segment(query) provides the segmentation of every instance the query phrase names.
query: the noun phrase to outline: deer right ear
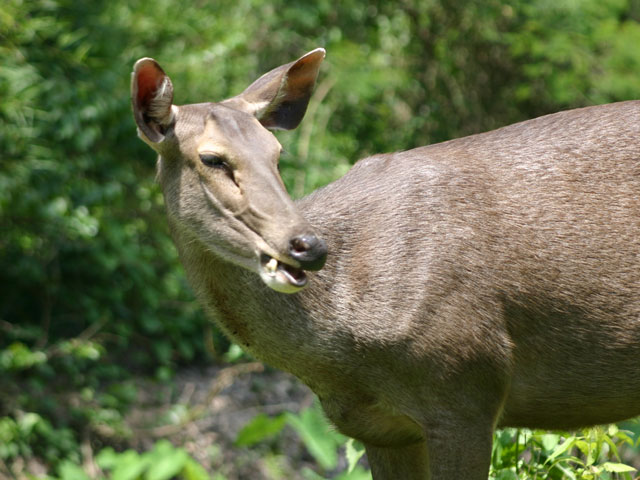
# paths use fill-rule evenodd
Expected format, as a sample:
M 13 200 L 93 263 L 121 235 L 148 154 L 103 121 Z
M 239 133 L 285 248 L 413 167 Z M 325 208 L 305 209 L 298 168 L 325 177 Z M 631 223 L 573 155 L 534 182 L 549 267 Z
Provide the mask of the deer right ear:
M 134 116 L 139 132 L 145 136 L 151 143 L 158 143 L 164 140 L 167 129 L 174 123 L 174 115 L 172 110 L 173 94 L 173 87 L 171 81 L 156 61 L 151 58 L 142 58 L 135 63 L 132 75 L 131 90 L 131 99 Z
M 268 129 L 283 129 L 287 130 L 296 128 L 301 121 L 306 111 L 316 80 L 321 63 L 326 53 L 323 48 L 317 48 L 293 62 L 281 66 L 267 73 L 254 82 L 238 96 L 226 101 L 252 114 Z

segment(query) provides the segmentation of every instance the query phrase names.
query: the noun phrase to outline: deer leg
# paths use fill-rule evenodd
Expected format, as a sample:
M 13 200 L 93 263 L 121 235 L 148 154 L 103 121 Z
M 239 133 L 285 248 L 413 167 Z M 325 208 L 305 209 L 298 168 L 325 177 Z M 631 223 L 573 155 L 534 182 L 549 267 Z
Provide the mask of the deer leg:
M 401 447 L 380 447 L 369 445 L 365 445 L 367 457 L 369 462 L 374 480 L 424 480 L 428 478 L 428 473 L 427 450 L 424 442 L 420 442 L 412 445 Z
M 493 432 L 492 423 L 487 421 L 487 425 L 464 424 L 440 426 L 433 426 L 426 429 L 426 448 L 429 461 L 429 476 L 423 477 L 432 480 L 464 479 L 469 480 L 487 480 L 491 459 Z
M 487 480 L 491 458 L 492 438 L 492 428 L 467 425 L 455 428 L 446 428 L 442 427 L 430 429 L 426 435 L 427 441 L 403 447 L 387 448 L 365 445 L 368 458 L 374 480 L 450 480 L 454 479 L 475 480 Z

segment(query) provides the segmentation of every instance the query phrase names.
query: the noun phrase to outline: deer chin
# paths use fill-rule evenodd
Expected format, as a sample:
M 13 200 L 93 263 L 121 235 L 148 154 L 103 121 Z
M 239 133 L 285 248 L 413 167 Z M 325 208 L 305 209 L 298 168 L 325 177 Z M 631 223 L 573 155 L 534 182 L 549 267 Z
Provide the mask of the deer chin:
M 282 262 L 266 254 L 262 254 L 260 260 L 260 277 L 267 286 L 276 291 L 283 293 L 295 293 L 303 289 L 307 284 L 307 277 L 305 271 L 301 269 Z

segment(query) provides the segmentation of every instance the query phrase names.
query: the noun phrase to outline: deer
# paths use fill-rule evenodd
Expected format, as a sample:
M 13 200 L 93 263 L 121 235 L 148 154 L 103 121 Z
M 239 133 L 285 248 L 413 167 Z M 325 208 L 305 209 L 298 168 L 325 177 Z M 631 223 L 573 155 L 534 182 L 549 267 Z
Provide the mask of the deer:
M 277 166 L 283 149 L 272 131 L 294 129 L 303 119 L 326 51 L 318 48 L 261 76 L 236 96 L 217 102 L 174 106 L 172 81 L 153 58 L 142 58 L 134 64 L 131 88 L 132 107 L 139 137 L 157 153 L 157 179 L 163 194 L 171 235 L 198 302 L 228 337 L 260 361 L 295 375 L 315 392 L 326 416 L 340 432 L 363 443 L 374 480 L 484 480 L 489 474 L 494 429 L 506 427 L 569 429 L 619 421 L 640 414 L 640 101 L 626 101 L 559 112 L 486 132 L 400 152 L 379 154 L 359 160 L 343 177 L 294 202 L 286 191 Z

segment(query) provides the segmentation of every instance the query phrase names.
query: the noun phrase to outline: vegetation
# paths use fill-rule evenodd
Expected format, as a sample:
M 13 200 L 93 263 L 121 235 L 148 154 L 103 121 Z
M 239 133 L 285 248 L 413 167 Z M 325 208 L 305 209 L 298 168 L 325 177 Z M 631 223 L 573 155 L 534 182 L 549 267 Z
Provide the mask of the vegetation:
M 179 447 L 160 441 L 150 451 L 137 453 L 127 449 L 131 432 L 124 415 L 140 399 L 139 377 L 168 383 L 183 366 L 228 360 L 229 344 L 205 319 L 193 300 L 167 233 L 161 195 L 154 181 L 152 152 L 136 138 L 129 105 L 129 73 L 136 58 L 150 55 L 160 61 L 174 81 L 177 104 L 221 99 L 237 93 L 260 74 L 320 45 L 329 52 L 306 118 L 299 130 L 278 134 L 288 153 L 281 163 L 284 180 L 293 196 L 302 195 L 342 175 L 355 160 L 371 153 L 409 148 L 485 130 L 557 110 L 638 97 L 640 62 L 640 4 L 639 0 L 516 1 L 429 0 L 376 1 L 227 0 L 199 2 L 120 0 L 4 0 L 0 13 L 0 321 L 0 477 L 22 478 L 28 473 L 62 479 L 204 478 L 207 474 Z M 615 426 L 578 434 L 504 431 L 497 435 L 492 471 L 493 478 L 633 478 L 623 465 L 638 457 L 616 458 L 620 442 L 633 452 L 637 442 Z M 334 474 L 336 452 L 347 440 L 325 431 L 315 410 L 275 418 L 257 417 L 238 438 L 238 444 L 251 445 L 293 427 L 319 466 L 309 477 Z M 360 452 L 354 443 L 345 444 L 352 469 L 339 478 L 365 478 L 367 473 L 354 463 Z M 87 451 L 96 452 L 97 468 L 87 469 Z

